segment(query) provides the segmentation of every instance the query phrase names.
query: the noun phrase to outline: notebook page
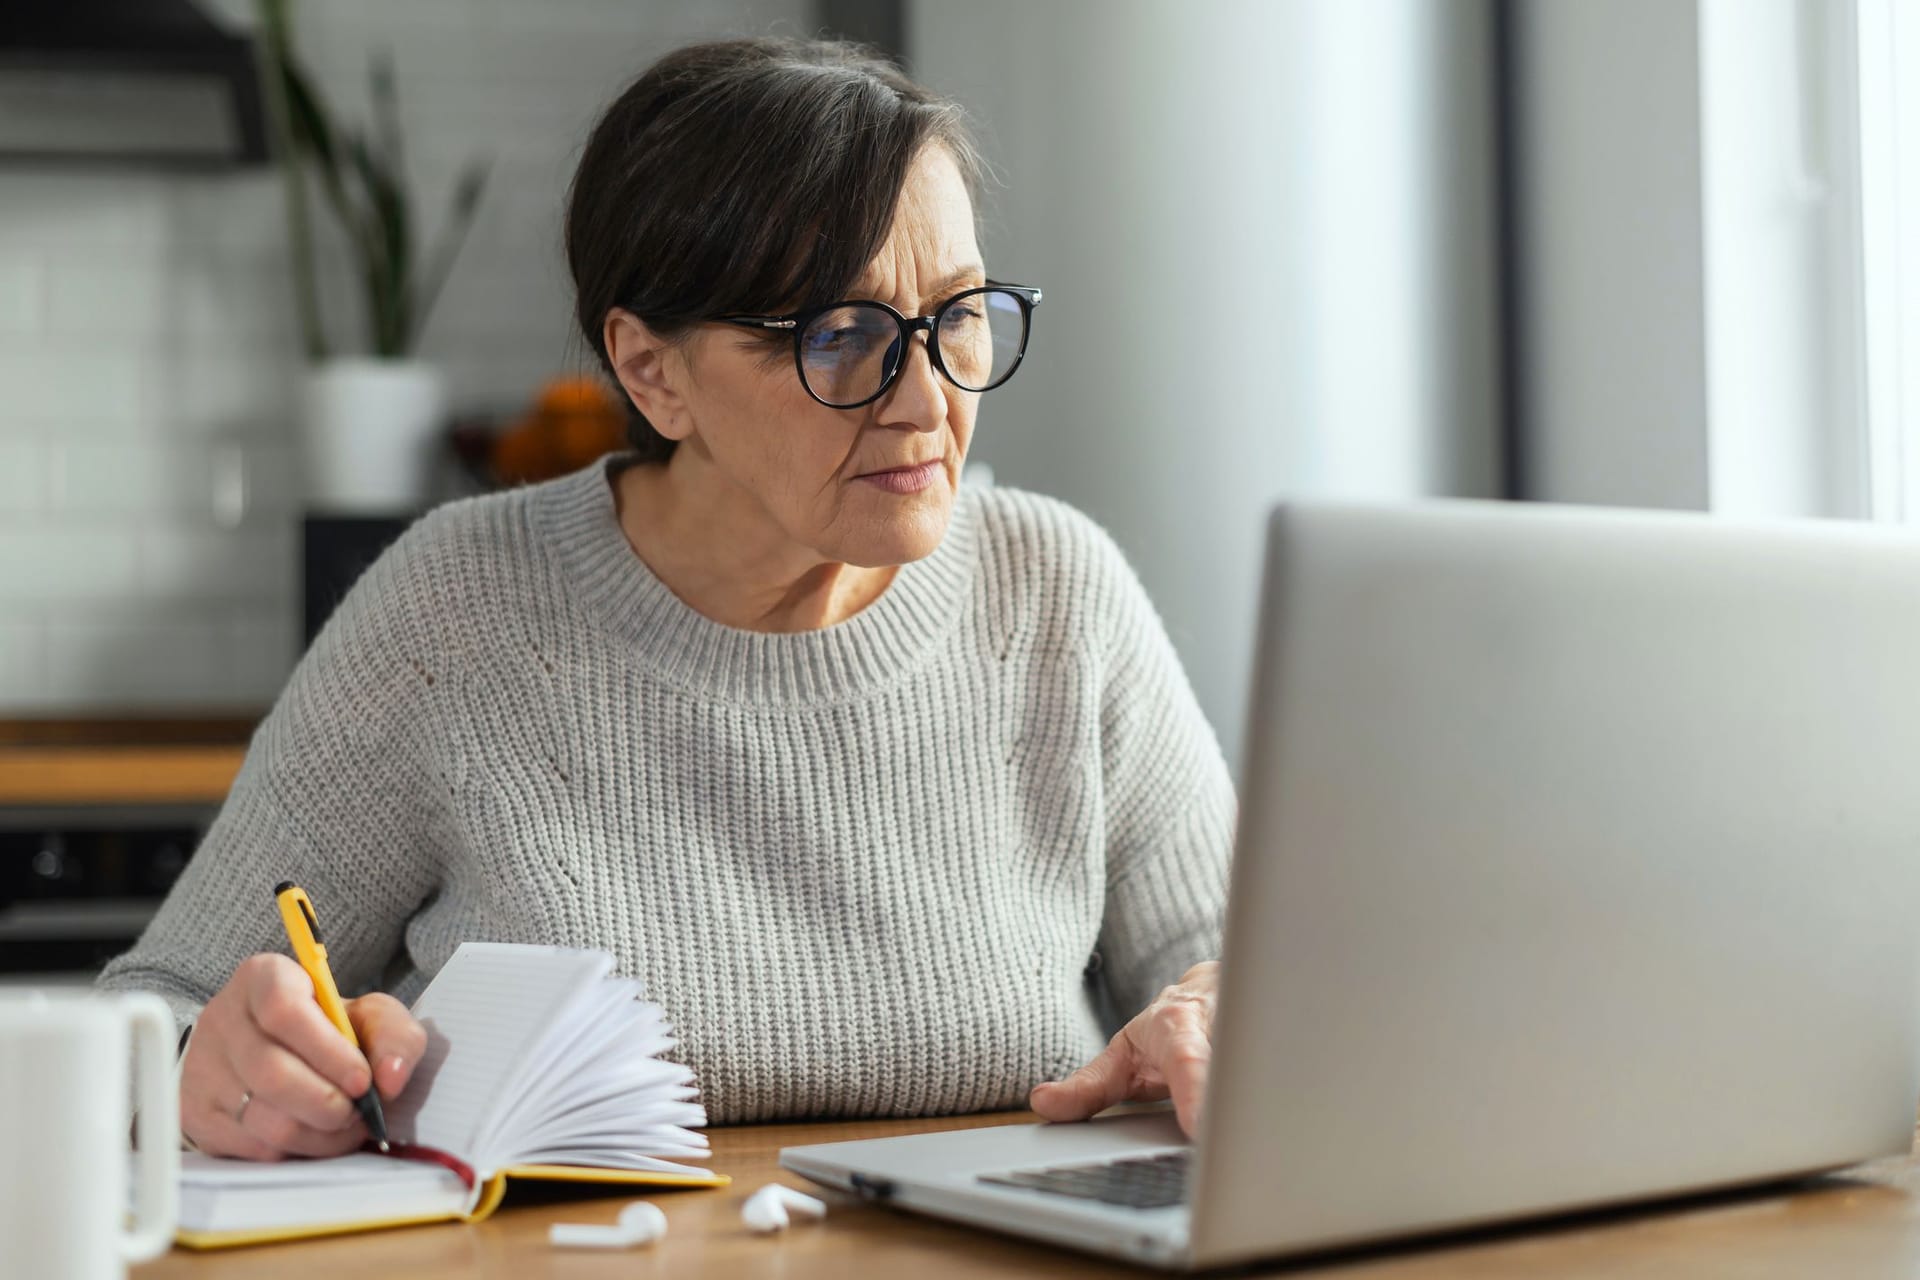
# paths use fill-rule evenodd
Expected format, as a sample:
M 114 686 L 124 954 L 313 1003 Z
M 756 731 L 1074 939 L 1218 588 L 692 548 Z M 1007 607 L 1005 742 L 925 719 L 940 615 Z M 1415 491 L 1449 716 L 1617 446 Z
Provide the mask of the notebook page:
M 611 971 L 612 959 L 604 953 L 554 947 L 470 942 L 463 943 L 415 1004 L 412 1012 L 428 1031 L 429 1047 L 404 1093 L 387 1107 L 390 1132 L 398 1139 L 440 1148 L 470 1159 L 483 1158 L 475 1149 L 475 1137 L 486 1130 L 492 1111 L 511 1103 L 505 1088 L 551 1033 L 576 995 L 593 988 Z
M 540 1162 L 598 1164 L 668 1170 L 659 1157 L 706 1155 L 707 1137 L 686 1127 L 705 1125 L 689 1067 L 652 1056 L 674 1046 L 673 1036 L 659 1007 L 639 1000 L 640 984 L 624 978 L 603 981 L 601 993 L 584 995 L 557 1030 L 552 1044 L 531 1062 L 544 1086 L 522 1091 L 518 1102 L 502 1114 L 500 1127 L 484 1136 L 493 1156 L 505 1163 Z
M 465 1211 L 471 1197 L 452 1171 L 436 1166 L 358 1153 L 327 1159 L 261 1163 L 216 1158 L 192 1151 L 182 1154 L 179 1220 L 184 1229 L 213 1232 L 265 1228 L 299 1228 L 358 1223 L 401 1217 L 453 1216 Z
M 262 1163 L 213 1157 L 190 1151 L 181 1155 L 179 1222 L 183 1229 L 214 1232 L 266 1228 L 301 1228 L 366 1222 L 398 1217 L 453 1216 L 466 1210 L 470 1193 L 450 1170 L 436 1166 L 359 1153 L 326 1159 Z
M 181 1182 L 203 1187 L 256 1187 L 263 1186 L 310 1187 L 334 1184 L 361 1185 L 425 1180 L 438 1181 L 431 1175 L 447 1172 L 433 1165 L 396 1161 L 389 1157 L 359 1152 L 323 1159 L 298 1159 L 267 1163 L 212 1156 L 195 1150 L 181 1153 Z
M 549 1083 L 539 1091 L 521 1089 L 511 1103 L 493 1118 L 495 1122 L 483 1137 L 502 1159 L 515 1160 L 519 1150 L 540 1137 L 547 1119 L 597 1066 L 599 1039 L 625 1025 L 629 1010 L 645 1007 L 638 1004 L 640 984 L 628 979 L 609 979 L 600 983 L 598 990 L 584 994 L 565 1021 L 527 1063 L 528 1073 Z M 644 1041 L 628 1037 L 623 1048 L 629 1057 L 651 1061 L 651 1055 L 670 1044 L 662 1035 Z

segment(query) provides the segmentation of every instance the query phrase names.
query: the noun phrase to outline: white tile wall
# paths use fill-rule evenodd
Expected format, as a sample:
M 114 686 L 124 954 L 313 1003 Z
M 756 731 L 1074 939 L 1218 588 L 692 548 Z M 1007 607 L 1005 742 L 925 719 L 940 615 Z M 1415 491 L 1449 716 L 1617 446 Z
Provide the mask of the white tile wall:
M 297 488 L 290 417 L 300 364 L 277 175 L 265 170 L 223 175 L 171 175 L 124 170 L 42 172 L 0 168 L 0 713 L 257 708 L 271 701 L 297 656 Z M 544 376 L 583 360 L 569 324 L 569 288 L 560 254 L 560 205 L 586 131 L 601 108 L 655 56 L 684 41 L 722 34 L 806 32 L 813 24 L 811 0 L 540 0 L 305 0 L 296 13 L 297 42 L 314 75 L 347 118 L 364 121 L 367 56 L 380 47 L 394 55 L 411 177 L 433 228 L 454 176 L 469 155 L 484 151 L 494 161 L 487 199 L 458 267 L 423 336 L 422 353 L 444 365 L 459 409 L 516 409 Z M 215 523 L 210 480 L 219 450 L 244 451 L 252 505 L 237 530 Z M 351 333 L 358 303 L 341 273 L 326 290 L 336 345 Z M 237 27 L 251 24 L 252 0 L 217 0 L 204 6 Z

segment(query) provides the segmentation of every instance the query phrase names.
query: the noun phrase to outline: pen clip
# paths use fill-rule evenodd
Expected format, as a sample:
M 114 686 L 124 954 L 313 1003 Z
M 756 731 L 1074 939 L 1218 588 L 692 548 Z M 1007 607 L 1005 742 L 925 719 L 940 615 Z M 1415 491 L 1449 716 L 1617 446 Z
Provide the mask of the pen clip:
M 296 902 L 306 919 L 308 928 L 316 945 L 324 945 L 316 917 L 309 899 L 302 893 Z
M 312 942 L 316 946 L 324 946 L 316 915 L 310 899 L 305 891 L 291 881 L 282 881 L 274 888 L 274 895 L 284 908 L 288 902 L 297 907 L 304 921 Z

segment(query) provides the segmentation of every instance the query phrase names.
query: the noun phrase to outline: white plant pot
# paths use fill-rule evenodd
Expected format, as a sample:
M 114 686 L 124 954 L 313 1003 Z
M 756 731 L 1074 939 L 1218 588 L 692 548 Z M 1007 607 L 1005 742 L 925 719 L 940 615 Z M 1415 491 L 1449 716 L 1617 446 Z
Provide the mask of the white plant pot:
M 446 381 L 440 369 L 417 359 L 342 357 L 328 360 L 310 370 L 304 384 L 301 428 L 306 499 L 310 510 L 339 514 L 391 514 L 421 510 L 429 501 L 435 464 L 443 449 L 448 400 Z

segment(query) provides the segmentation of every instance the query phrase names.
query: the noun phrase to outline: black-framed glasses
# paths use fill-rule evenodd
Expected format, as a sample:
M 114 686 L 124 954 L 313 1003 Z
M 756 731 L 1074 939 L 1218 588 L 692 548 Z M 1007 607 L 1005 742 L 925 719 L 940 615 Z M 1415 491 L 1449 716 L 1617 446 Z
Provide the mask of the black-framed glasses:
M 1040 288 L 996 282 L 954 294 L 929 315 L 909 318 L 885 303 L 869 300 L 845 301 L 778 316 L 729 315 L 716 318 L 720 322 L 759 329 L 793 332 L 795 366 L 808 395 L 825 406 L 844 409 L 859 408 L 883 396 L 902 370 L 912 334 L 925 330 L 930 364 L 956 386 L 970 392 L 988 391 L 1008 381 L 1024 357 L 1033 309 L 1042 299 Z

